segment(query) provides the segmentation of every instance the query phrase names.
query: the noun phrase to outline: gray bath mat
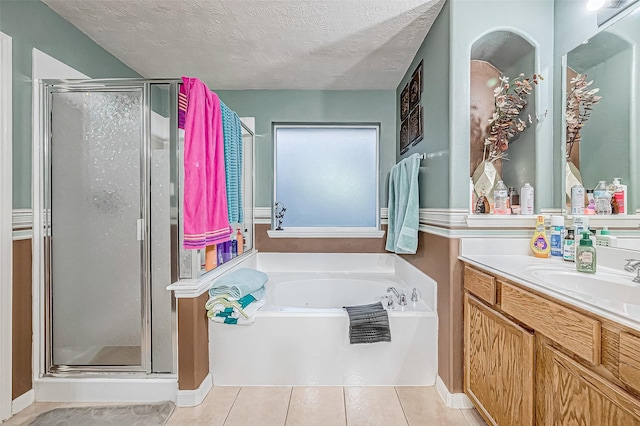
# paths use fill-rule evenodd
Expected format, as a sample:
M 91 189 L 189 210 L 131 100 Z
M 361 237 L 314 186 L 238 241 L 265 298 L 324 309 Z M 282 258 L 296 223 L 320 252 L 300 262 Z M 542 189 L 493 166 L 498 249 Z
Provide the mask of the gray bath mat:
M 174 405 L 171 401 L 162 403 L 130 405 L 97 406 L 60 408 L 54 409 L 39 415 L 29 424 L 32 426 L 100 426 L 104 425 L 133 426 L 160 426 L 165 424 L 174 410 Z

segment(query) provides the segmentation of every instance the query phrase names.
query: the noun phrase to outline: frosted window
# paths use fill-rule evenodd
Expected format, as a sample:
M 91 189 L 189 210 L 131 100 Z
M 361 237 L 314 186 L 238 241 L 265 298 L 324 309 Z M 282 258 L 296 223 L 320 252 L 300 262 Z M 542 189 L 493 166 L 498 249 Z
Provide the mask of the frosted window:
M 377 228 L 378 192 L 378 126 L 275 126 L 276 171 L 275 184 L 275 200 L 282 203 L 286 209 L 283 223 L 283 227 L 364 227 Z

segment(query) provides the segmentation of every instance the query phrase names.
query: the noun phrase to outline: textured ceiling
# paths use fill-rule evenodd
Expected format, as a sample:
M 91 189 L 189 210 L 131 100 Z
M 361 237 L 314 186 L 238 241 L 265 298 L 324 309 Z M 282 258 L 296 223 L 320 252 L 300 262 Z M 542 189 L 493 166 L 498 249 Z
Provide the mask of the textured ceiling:
M 43 0 L 47 5 L 124 63 L 145 77 L 178 77 L 182 75 L 197 76 L 214 89 L 337 89 L 342 90 L 379 89 L 396 89 L 443 4 L 444 0 L 108 0 Z

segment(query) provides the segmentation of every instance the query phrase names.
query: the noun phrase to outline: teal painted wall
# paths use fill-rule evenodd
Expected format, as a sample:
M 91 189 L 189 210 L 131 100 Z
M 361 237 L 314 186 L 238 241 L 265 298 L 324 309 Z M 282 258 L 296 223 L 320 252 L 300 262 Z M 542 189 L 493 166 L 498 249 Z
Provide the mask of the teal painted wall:
M 222 101 L 242 117 L 255 117 L 256 125 L 255 155 L 256 207 L 268 207 L 272 205 L 273 182 L 273 152 L 272 123 L 380 123 L 380 148 L 379 155 L 380 177 L 380 206 L 385 208 L 388 191 L 388 174 L 396 159 L 396 109 L 395 94 L 394 90 L 382 91 L 324 91 L 282 90 L 241 90 L 237 91 L 216 91 Z
M 129 68 L 40 1 L 23 1 L 0 0 L 0 31 L 12 37 L 13 43 L 13 200 L 13 208 L 31 208 L 32 98 L 32 49 L 36 48 L 93 78 L 141 77 Z
M 580 168 L 585 188 L 593 189 L 601 179 L 610 184 L 615 176 L 621 178 L 623 183 L 629 185 L 631 177 L 630 170 L 630 161 L 631 117 L 629 113 L 632 101 L 631 97 L 633 78 L 633 56 L 632 47 L 586 70 L 575 70 L 587 75 L 589 80 L 595 81 L 591 87 L 598 87 L 602 96 L 601 100 L 594 108 L 590 119 L 581 131 L 580 150 Z
M 533 130 L 537 124 L 531 124 L 527 122 L 527 128 L 510 142 L 508 151 L 510 160 L 502 162 L 502 177 L 505 184 L 509 187 L 514 187 L 518 193 L 525 183 L 529 183 L 533 185 L 535 181 L 535 154 L 536 136 Z M 522 73 L 527 77 L 531 77 L 535 69 L 535 52 L 533 48 L 529 53 L 523 52 L 523 56 L 514 64 L 509 68 L 501 71 L 512 81 Z M 520 117 L 526 121 L 528 115 L 535 118 L 535 97 L 533 93 L 527 97 L 527 106 Z M 534 92 L 540 87 L 532 84 Z M 540 84 L 546 84 L 546 80 Z
M 450 92 L 449 74 L 450 58 L 450 2 L 446 2 L 428 33 L 411 64 L 396 90 L 396 102 L 399 103 L 401 93 L 405 86 L 410 80 L 414 71 L 422 59 L 423 63 L 423 91 L 421 95 L 421 104 L 423 108 L 423 129 L 424 139 L 413 146 L 401 157 L 399 151 L 400 141 L 399 136 L 401 122 L 399 108 L 396 108 L 396 145 L 395 150 L 397 161 L 414 153 L 427 153 L 429 158 L 422 160 L 419 174 L 420 208 L 449 208 L 450 179 L 449 152 L 449 112 L 450 104 L 449 100 Z

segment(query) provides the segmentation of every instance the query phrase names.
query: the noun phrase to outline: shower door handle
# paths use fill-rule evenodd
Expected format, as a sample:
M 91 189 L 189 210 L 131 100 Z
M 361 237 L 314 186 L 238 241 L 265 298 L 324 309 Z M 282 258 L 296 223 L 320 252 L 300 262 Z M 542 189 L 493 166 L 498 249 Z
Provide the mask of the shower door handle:
M 141 219 L 137 219 L 137 240 L 139 241 L 143 241 L 144 239 L 144 219 L 140 218 Z

